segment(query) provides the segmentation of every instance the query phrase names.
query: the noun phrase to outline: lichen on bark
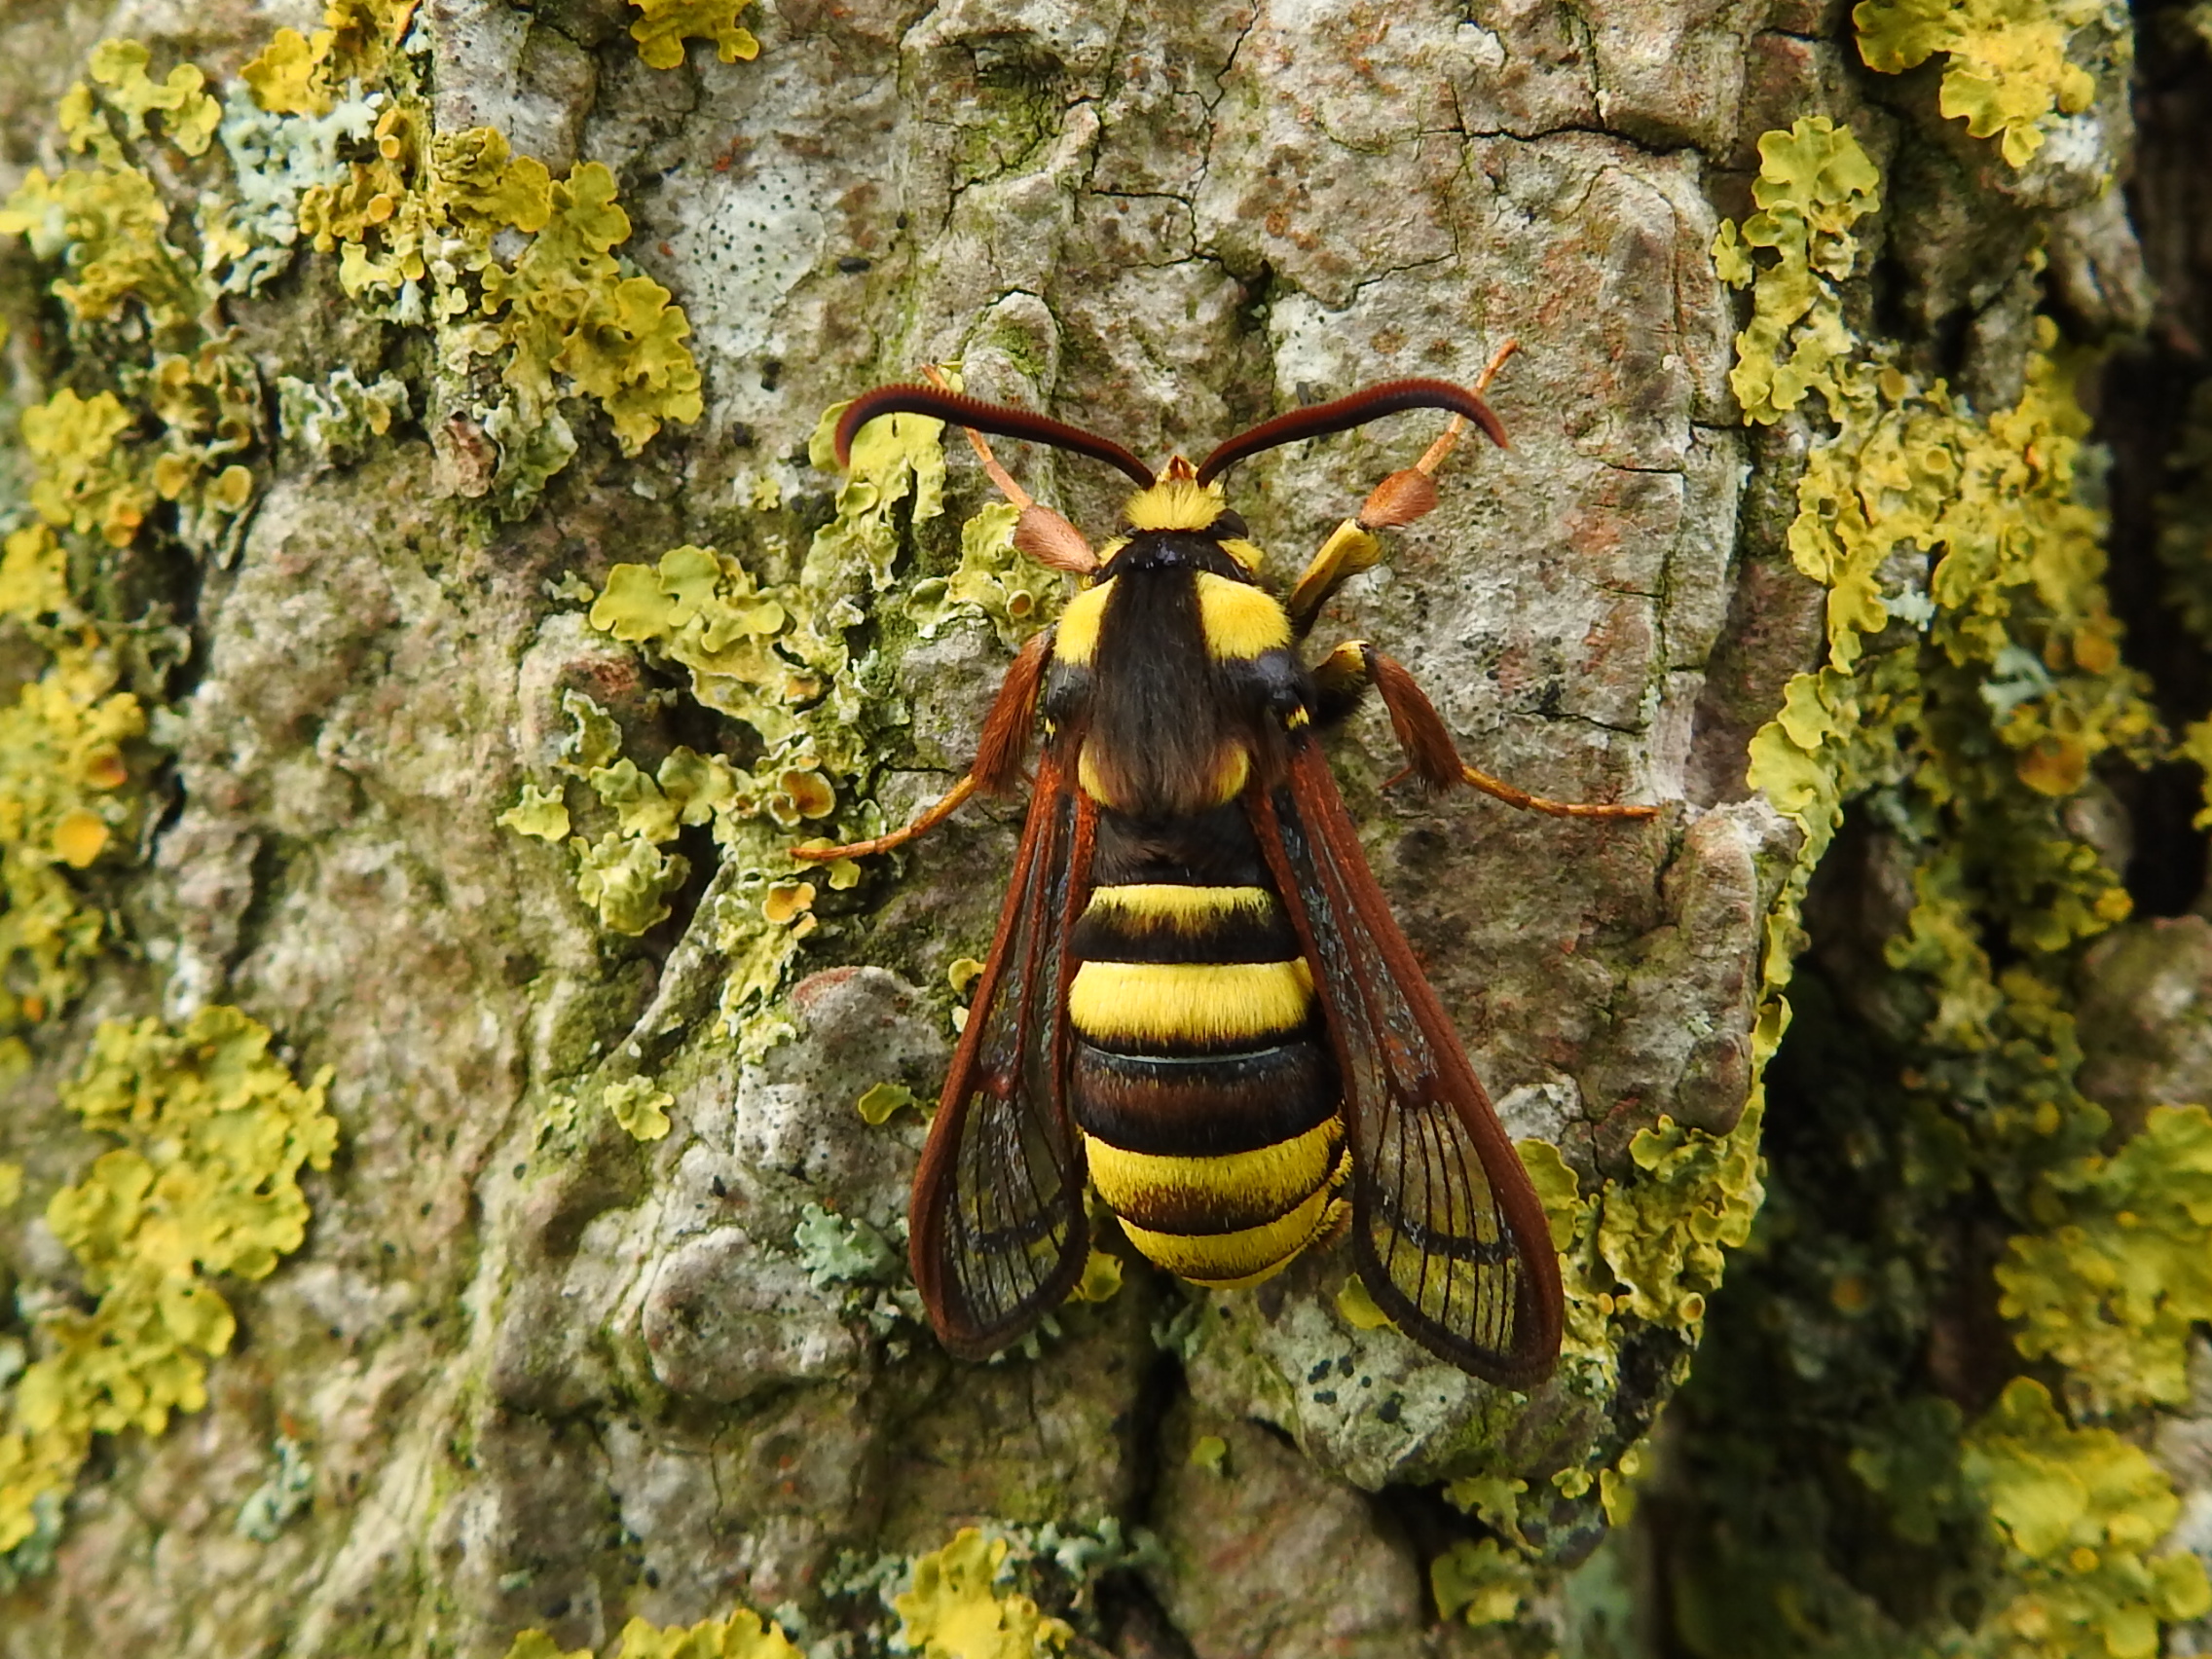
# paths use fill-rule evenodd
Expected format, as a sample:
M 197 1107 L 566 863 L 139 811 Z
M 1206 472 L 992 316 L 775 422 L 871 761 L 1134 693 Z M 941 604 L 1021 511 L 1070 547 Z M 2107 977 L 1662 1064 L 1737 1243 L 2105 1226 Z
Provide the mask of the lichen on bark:
M 0 267 L 16 447 L 0 668 L 21 710 L 80 651 L 73 718 L 111 717 L 15 786 L 0 722 L 7 920 L 55 897 L 80 931 L 39 971 L 0 1146 L 42 1203 L 92 1164 L 56 1107 L 98 1016 L 243 1007 L 327 1092 L 344 1139 L 299 1253 L 234 1298 L 245 1345 L 215 1364 L 193 1432 L 126 1443 L 80 1487 L 0 1623 L 0 1651 L 176 1639 L 322 1651 L 879 1650 L 894 1638 L 1226 1655 L 1591 1650 L 1660 1536 L 1690 1592 L 1727 1558 L 1680 1495 L 1720 1446 L 1698 1413 L 1647 1439 L 1707 1328 L 1702 1399 L 1757 1378 L 1725 1309 L 1743 1261 L 1788 1331 L 1880 1305 L 1891 1259 L 1845 1228 L 1776 1290 L 1759 1137 L 1809 1110 L 1802 1068 L 1760 1087 L 1799 930 L 1827 940 L 1812 866 L 1855 855 L 1846 799 L 1891 801 L 1896 949 L 1854 962 L 1852 996 L 1933 996 L 1951 1048 L 1903 1088 L 1907 1184 L 1936 1214 L 1966 1166 L 1944 1102 L 1985 1096 L 2005 1228 L 1942 1284 L 1998 1265 L 2038 1343 L 2094 1387 L 1851 1419 L 1854 1479 L 1945 1540 L 2025 1618 L 2063 1562 L 2074 1627 L 2137 1641 L 2129 1573 L 2165 1574 L 2154 1618 L 2187 1606 L 2157 1471 L 2085 1413 L 2135 1380 L 2168 1402 L 2189 1309 L 2107 1287 L 2132 1214 L 2177 1250 L 2194 1202 L 2086 1130 L 2063 962 L 2117 918 L 2093 765 L 2157 747 L 2103 603 L 2071 348 L 2034 325 L 2042 236 L 2053 293 L 2117 291 L 2127 227 L 2089 209 L 2122 147 L 2124 20 L 2087 8 L 1863 5 L 1864 53 L 1832 9 L 1068 7 L 341 0 L 320 18 L 226 8 L 129 47 L 92 14 L 11 17 L 0 94 L 16 251 Z M 958 774 L 1009 652 L 1055 605 L 963 450 L 914 422 L 847 480 L 822 465 L 822 414 L 873 381 L 952 362 L 978 394 L 1053 409 L 1155 455 L 1388 374 L 1472 377 L 1507 335 L 1523 349 L 1493 391 L 1515 448 L 1454 465 L 1442 504 L 1328 618 L 1408 661 L 1482 766 L 1548 793 L 1664 801 L 1649 828 L 1567 826 L 1402 791 L 1384 721 L 1364 715 L 1336 750 L 1378 870 L 1538 1178 L 1576 1294 L 1560 1376 L 1527 1398 L 1471 1382 L 1380 1326 L 1325 1255 L 1251 1296 L 1201 1298 L 1111 1255 L 1023 1351 L 973 1368 L 937 1349 L 900 1263 L 906 1181 L 993 912 L 1014 826 L 988 802 L 892 861 L 807 875 L 791 843 L 898 823 Z M 1430 433 L 1412 420 L 1250 464 L 1234 493 L 1277 573 Z M 1863 146 L 1806 237 L 1796 174 L 1742 198 L 1803 116 Z M 1891 757 L 1830 763 L 1950 695 L 1960 720 L 1928 801 Z M 34 1309 L 85 1291 L 22 1200 L 6 1214 L 9 1271 Z M 1025 484 L 1102 535 L 1116 495 L 1080 462 L 1010 454 Z M 2017 1499 L 2055 1463 L 2113 1498 L 2059 1541 Z M 1751 309 L 1790 355 L 1738 350 L 1734 281 L 1802 257 Z M 2163 1345 L 2141 1376 L 2089 1340 L 2114 1318 Z M 2044 1104 L 2063 1124 L 2040 1163 L 2010 1158 Z M 2120 1120 L 2186 1153 L 2194 1118 Z M 1758 1585 L 1827 1582 L 1799 1554 Z

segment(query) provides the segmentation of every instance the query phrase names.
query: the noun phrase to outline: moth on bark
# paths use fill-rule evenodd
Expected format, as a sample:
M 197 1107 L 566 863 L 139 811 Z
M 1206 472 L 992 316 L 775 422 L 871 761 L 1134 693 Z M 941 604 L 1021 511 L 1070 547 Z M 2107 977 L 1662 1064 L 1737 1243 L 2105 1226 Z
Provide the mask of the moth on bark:
M 1414 522 L 1437 503 L 1433 474 L 1470 421 L 1502 447 L 1506 433 L 1480 394 L 1508 345 L 1473 390 L 1436 380 L 1398 380 L 1272 419 L 1222 443 L 1198 465 L 1177 455 L 1158 474 L 1119 443 L 1053 420 L 922 384 L 879 387 L 851 404 L 834 434 L 840 463 L 864 424 L 891 413 L 921 413 L 966 428 L 989 475 L 1018 510 L 1015 547 L 1085 583 L 1055 624 L 1030 639 L 1005 677 L 969 773 L 912 825 L 871 841 L 801 852 L 811 862 L 888 851 L 939 824 L 971 795 L 1016 789 L 1034 732 L 1044 738 L 1010 888 L 914 1182 L 910 1234 L 913 1275 L 940 1339 L 954 1353 L 978 1358 L 1011 1344 L 1073 1289 L 1089 1254 L 1085 1191 L 1092 1187 L 1142 1255 L 1180 1277 L 1216 1289 L 1251 1286 L 1342 1235 L 1376 1306 L 1440 1358 L 1495 1382 L 1532 1386 L 1555 1366 L 1565 1317 L 1558 1262 L 1536 1193 L 1367 865 L 1318 740 L 1375 691 L 1417 776 L 1433 788 L 1466 784 L 1522 808 L 1590 819 L 1649 818 L 1655 806 L 1563 803 L 1529 794 L 1464 764 L 1440 716 L 1402 665 L 1355 641 L 1309 666 L 1299 650 L 1330 596 L 1382 554 L 1377 532 Z M 1259 584 L 1262 557 L 1218 478 L 1251 454 L 1419 407 L 1451 412 L 1451 425 L 1415 466 L 1389 475 L 1327 539 L 1283 599 Z M 1114 465 L 1135 482 L 1120 533 L 1094 551 L 1074 524 L 1029 498 L 992 457 L 982 433 L 1034 441 Z

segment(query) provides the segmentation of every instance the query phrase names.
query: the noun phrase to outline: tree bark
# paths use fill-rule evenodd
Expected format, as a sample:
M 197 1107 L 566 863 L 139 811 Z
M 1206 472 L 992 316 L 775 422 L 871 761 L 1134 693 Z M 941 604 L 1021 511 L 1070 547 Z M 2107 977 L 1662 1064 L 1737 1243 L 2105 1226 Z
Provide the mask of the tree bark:
M 429 0 L 334 9 L 26 7 L 0 20 L 7 185 L 93 164 L 64 148 L 55 110 L 98 41 L 200 65 L 236 125 L 274 102 L 276 30 L 324 65 L 324 112 L 367 104 L 328 153 L 329 177 L 362 185 L 226 292 L 219 236 L 194 208 L 249 199 L 228 128 L 188 155 L 189 99 L 136 133 L 121 113 L 136 82 L 97 82 L 130 166 L 154 182 L 193 302 L 165 321 L 138 278 L 90 316 L 81 230 L 0 264 L 15 411 L 115 388 L 131 424 L 100 461 L 125 481 L 48 506 L 74 462 L 27 438 L 11 453 L 15 524 L 52 531 L 68 608 L 0 635 L 0 686 L 41 684 L 82 616 L 145 710 L 111 835 L 55 878 L 103 920 L 67 994 L 23 1005 L 0 1156 L 23 1166 L 23 1198 L 0 1214 L 27 1362 L 54 1352 L 51 1317 L 103 1288 L 50 1223 L 54 1195 L 118 1143 L 70 1110 L 100 1021 L 235 1007 L 275 1033 L 273 1052 L 303 1086 L 326 1068 L 338 1151 L 303 1172 L 305 1239 L 266 1275 L 215 1279 L 239 1325 L 203 1408 L 155 1433 L 103 1434 L 0 1581 L 0 1652 L 502 1653 L 525 1629 L 609 1652 L 625 1622 L 773 1615 L 802 1649 L 883 1652 L 917 1561 L 977 1525 L 1009 1543 L 1010 1583 L 1070 1625 L 1076 1652 L 1270 1656 L 1719 1650 L 1679 1614 L 1753 1501 L 1706 1472 L 1745 1419 L 1785 1463 L 1825 1395 L 1772 1382 L 1775 1410 L 1735 1418 L 1757 1310 L 1828 1292 L 1773 1276 L 1770 1236 L 1739 1300 L 1716 1294 L 1759 1197 L 1759 1071 L 1810 871 L 1799 827 L 1747 771 L 1794 677 L 1828 650 L 1827 594 L 1792 565 L 1787 535 L 1819 413 L 1748 427 L 1729 375 L 1748 314 L 1713 249 L 1752 211 L 1762 135 L 1825 114 L 1856 132 L 1890 183 L 1847 278 L 1851 325 L 1900 371 L 1949 379 L 1972 421 L 2023 396 L 2040 308 L 2083 344 L 2142 329 L 2141 254 L 2108 191 L 2129 152 L 2127 21 L 2098 18 L 2062 36 L 2095 88 L 2034 168 L 1998 160 L 1939 110 L 1936 70 L 1876 74 L 1845 9 L 1767 2 L 1350 8 L 778 1 L 742 17 L 756 56 L 694 37 L 666 68 L 631 31 L 669 9 L 616 0 Z M 968 391 L 1051 412 L 1154 457 L 1194 453 L 1280 409 L 1404 374 L 1468 381 L 1518 339 L 1491 393 L 1513 446 L 1452 458 L 1440 506 L 1346 590 L 1319 643 L 1368 639 L 1427 686 L 1471 762 L 1537 793 L 1661 806 L 1649 824 L 1575 824 L 1395 783 L 1395 744 L 1379 710 L 1334 747 L 1368 854 L 1510 1129 L 1546 1185 L 1576 1303 L 1559 1373 L 1525 1396 L 1444 1366 L 1342 1302 L 1343 1252 L 1319 1252 L 1256 1292 L 1201 1296 L 1122 1256 L 1118 1291 L 988 1366 L 948 1359 L 921 1321 L 900 1250 L 921 1110 L 856 1109 L 935 1095 L 1020 824 L 1018 802 L 978 802 L 910 850 L 801 885 L 788 849 L 902 822 L 950 785 L 1014 647 L 1061 599 L 1005 553 L 965 444 L 933 442 L 858 492 L 808 454 L 826 409 L 927 363 L 958 363 Z M 1882 1042 L 1883 1088 L 1916 1052 L 1883 1000 L 1883 947 L 1908 907 L 1853 819 L 1815 887 L 1818 1031 L 1847 1051 Z M 1385 473 L 1412 462 L 1437 428 L 1422 417 L 1241 466 L 1229 489 L 1278 582 Z M 2194 896 L 2194 773 L 2075 779 L 2079 842 L 2117 861 L 2127 822 L 2165 827 L 2138 872 Z M 1993 1208 L 1934 1269 L 1978 1412 L 2028 1366 L 1977 1287 L 2024 1222 Z M 2116 424 L 2117 592 L 2150 591 L 2177 420 Z M 159 398 L 163 355 L 239 365 L 244 437 L 167 493 L 156 461 L 212 441 Z M 1820 1065 L 1789 1048 L 1765 1109 L 1799 1193 L 1825 1184 Z M 2130 974 L 2177 976 L 2173 927 L 2136 922 L 2096 946 L 2070 995 L 2141 1013 Z M 1096 541 L 1120 486 L 1089 464 L 1002 443 L 1000 457 Z M 2201 1517 L 2203 1405 L 2123 1420 Z M 672 549 L 702 549 L 731 632 L 709 649 L 669 606 Z M 2174 725 L 2204 714 L 2202 640 L 2157 633 L 2157 686 Z M 2099 1093 L 2129 1133 L 2156 1104 L 2212 1096 L 2181 1063 Z M 1705 1401 L 1645 1443 L 1711 1321 Z M 649 276 L 688 320 L 688 340 L 638 345 Z M 2170 403 L 2181 322 L 2131 350 Z M 2172 1044 L 2193 1055 L 2194 989 L 2167 1000 Z M 542 176 L 453 141 L 491 128 Z M 1898 1377 L 1932 1363 L 1925 1325 L 1898 1336 Z M 2170 296 L 2201 291 L 2200 252 L 2172 251 Z M 226 461 L 250 471 L 250 500 L 217 511 Z

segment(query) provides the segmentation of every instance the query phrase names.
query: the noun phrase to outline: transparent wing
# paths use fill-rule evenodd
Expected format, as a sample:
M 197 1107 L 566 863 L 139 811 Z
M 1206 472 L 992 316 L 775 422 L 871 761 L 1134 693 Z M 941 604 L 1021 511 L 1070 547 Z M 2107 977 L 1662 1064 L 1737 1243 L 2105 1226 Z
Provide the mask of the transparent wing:
M 944 1346 L 963 1357 L 982 1357 L 1014 1340 L 1071 1290 L 1088 1257 L 1084 1161 L 1066 1108 L 1063 1014 L 1069 928 L 1086 887 L 1089 838 L 1088 809 L 1067 787 L 1050 750 L 1042 759 L 1010 890 L 916 1176 L 911 1208 L 911 1260 L 917 1285 Z
M 1303 730 L 1293 734 L 1289 782 L 1254 803 L 1254 819 L 1307 952 L 1340 1069 L 1353 1166 L 1351 1242 L 1359 1272 L 1377 1305 L 1406 1333 L 1442 1357 L 1488 1380 L 1521 1387 L 1542 1380 L 1556 1363 L 1564 1313 L 1558 1265 L 1540 1201 L 1370 870 L 1317 741 Z

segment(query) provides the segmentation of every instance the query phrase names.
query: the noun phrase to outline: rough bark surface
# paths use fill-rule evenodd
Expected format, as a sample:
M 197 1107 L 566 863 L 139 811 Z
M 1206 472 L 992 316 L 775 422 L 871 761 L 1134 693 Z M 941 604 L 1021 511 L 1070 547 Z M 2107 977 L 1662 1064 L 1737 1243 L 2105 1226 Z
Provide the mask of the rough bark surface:
M 763 737 L 688 700 L 680 675 L 591 629 L 559 587 L 697 544 L 784 575 L 838 508 L 806 445 L 825 407 L 925 362 L 960 360 L 971 392 L 1052 411 L 1153 456 L 1192 452 L 1276 410 L 1400 374 L 1471 380 L 1508 337 L 1522 343 L 1491 393 L 1514 447 L 1455 457 L 1440 506 L 1334 606 L 1320 639 L 1369 638 L 1413 669 L 1476 765 L 1545 795 L 1661 802 L 1651 824 L 1585 826 L 1410 789 L 1381 713 L 1363 714 L 1334 751 L 1371 859 L 1514 1135 L 1554 1143 L 1585 1193 L 1655 1183 L 1637 1137 L 1672 1124 L 1722 1146 L 1751 1099 L 1765 928 L 1799 837 L 1747 782 L 1747 745 L 1823 650 L 1823 595 L 1784 551 L 1802 426 L 1746 430 L 1727 378 L 1742 313 L 1711 255 L 1721 219 L 1745 215 L 1760 134 L 1817 110 L 1852 122 L 1899 180 L 1877 328 L 2000 408 L 2018 394 L 2042 287 L 2015 275 L 2040 236 L 2078 314 L 2136 258 L 2125 219 L 2095 203 L 2128 133 L 2124 74 L 2101 67 L 2098 129 L 2021 184 L 1907 75 L 1868 91 L 1842 7 L 1784 3 L 1112 4 L 772 0 L 747 16 L 759 56 L 648 67 L 618 0 L 424 0 L 414 37 L 439 131 L 494 127 L 558 177 L 597 161 L 618 180 L 631 259 L 688 314 L 706 408 L 626 456 L 588 404 L 565 404 L 580 448 L 527 512 L 501 518 L 468 481 L 473 431 L 418 326 L 368 316 L 322 254 L 224 312 L 263 382 L 398 372 L 415 412 L 342 462 L 278 430 L 234 546 L 144 553 L 190 646 L 165 683 L 164 768 L 138 860 L 94 873 L 123 938 L 79 1003 L 38 1027 L 0 1125 L 27 1196 L 0 1219 L 0 1279 L 31 1313 L 83 1289 L 38 1209 L 101 1148 L 59 1105 L 100 1019 L 234 1004 L 270 1027 L 300 1079 L 330 1066 L 338 1160 L 306 1179 L 312 1230 L 271 1277 L 224 1285 L 240 1328 L 201 1412 L 96 1445 L 47 1569 L 0 1590 L 0 1653 L 503 1653 L 519 1630 L 603 1650 L 632 1615 L 675 1625 L 754 1606 L 827 1654 L 879 1651 L 899 1571 L 977 1522 L 1010 1529 L 1084 1643 L 1199 1659 L 1665 1648 L 1618 1606 L 1655 1557 L 1649 1537 L 1564 1580 L 1604 1535 L 1608 1471 L 1682 1378 L 1700 1314 L 1601 1320 L 1590 1365 L 1524 1397 L 1472 1381 L 1339 1309 L 1347 1262 L 1323 1254 L 1256 1293 L 1203 1300 L 1131 1263 L 1117 1297 L 1065 1310 L 1038 1350 L 979 1368 L 947 1360 L 892 1283 L 855 1291 L 801 1247 L 823 1210 L 896 1242 L 923 1125 L 913 1111 L 871 1125 L 854 1102 L 886 1081 L 932 1096 L 952 1045 L 947 968 L 987 944 L 1018 813 L 985 803 L 819 909 L 785 985 L 725 1026 L 716 916 L 738 876 L 699 832 L 668 921 L 624 938 L 578 901 L 571 855 L 495 822 L 563 753 L 562 691 L 595 695 L 642 763 L 684 744 L 753 762 Z M 63 163 L 51 113 L 97 40 L 129 35 L 225 83 L 308 7 L 21 4 L 0 18 L 0 185 Z M 924 635 L 893 618 L 865 641 L 885 697 L 866 784 L 893 821 L 943 789 L 970 754 L 1009 646 L 975 614 Z M 2098 1098 L 2204 1099 L 2205 925 L 2191 917 L 2107 940 L 2083 982 L 2149 1035 L 2093 1053 Z M 1280 577 L 1434 429 L 1413 418 L 1242 466 L 1230 491 Z M 1459 1478 L 1519 1482 L 1517 1620 L 1441 1622 L 1430 1565 L 1484 1531 L 1434 1491 Z M 18 409 L 75 374 L 44 268 L 18 249 L 1 265 Z M 1100 470 L 1001 447 L 1034 493 L 1102 536 L 1119 496 Z M 307 1449 L 313 1501 L 264 1538 L 237 1529 L 280 1435 Z M 2200 1412 L 2160 1431 L 2203 1550 L 2212 1490 Z M 669 1095 L 666 1138 L 636 1140 L 601 1103 L 634 1076 Z M 960 558 L 943 526 L 903 542 L 892 596 Z M 988 498 L 955 441 L 948 526 Z

